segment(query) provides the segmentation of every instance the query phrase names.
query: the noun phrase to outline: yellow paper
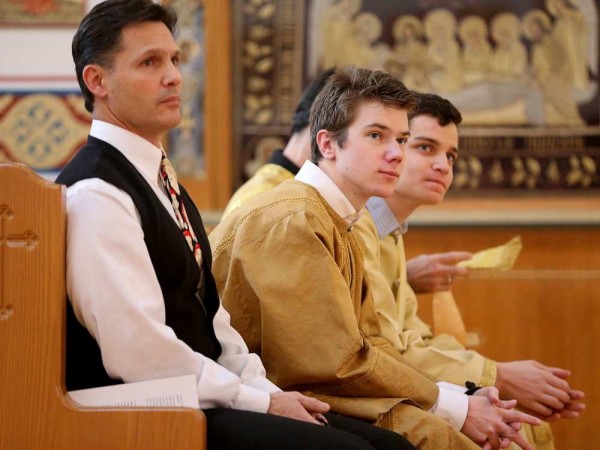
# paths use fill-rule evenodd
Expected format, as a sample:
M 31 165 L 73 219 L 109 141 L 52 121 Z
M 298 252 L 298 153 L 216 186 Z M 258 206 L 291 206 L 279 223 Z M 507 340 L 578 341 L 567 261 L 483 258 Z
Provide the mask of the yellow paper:
M 520 236 L 516 236 L 503 245 L 483 250 L 475 253 L 471 259 L 466 261 L 461 261 L 456 265 L 472 269 L 483 269 L 508 270 L 512 268 L 516 261 L 522 248 L 522 242 Z

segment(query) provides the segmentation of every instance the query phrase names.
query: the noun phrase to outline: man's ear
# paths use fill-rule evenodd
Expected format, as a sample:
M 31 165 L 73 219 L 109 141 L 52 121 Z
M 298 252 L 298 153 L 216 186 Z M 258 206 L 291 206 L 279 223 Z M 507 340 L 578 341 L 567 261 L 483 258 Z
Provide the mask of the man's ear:
M 335 160 L 336 156 L 336 151 L 338 147 L 336 142 L 333 138 L 330 132 L 322 128 L 316 135 L 316 141 L 320 151 L 324 159 Z
M 87 87 L 94 96 L 96 98 L 105 98 L 107 94 L 107 91 L 104 80 L 104 70 L 101 66 L 94 64 L 90 64 L 85 66 L 83 70 L 82 75 L 83 80 Z

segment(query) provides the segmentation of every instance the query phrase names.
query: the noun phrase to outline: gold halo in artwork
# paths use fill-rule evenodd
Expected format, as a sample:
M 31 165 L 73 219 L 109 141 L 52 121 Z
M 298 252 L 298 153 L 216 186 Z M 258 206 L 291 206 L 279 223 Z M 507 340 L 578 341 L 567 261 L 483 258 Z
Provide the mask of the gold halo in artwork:
M 448 37 L 454 36 L 456 29 L 456 17 L 448 10 L 443 8 L 439 8 L 433 10 L 426 14 L 423 21 L 426 34 L 430 39 L 433 36 L 440 36 L 444 35 Z
M 354 28 L 356 33 L 362 37 L 368 42 L 371 43 L 381 36 L 382 30 L 382 26 L 381 22 L 378 17 L 374 14 L 369 12 L 362 12 L 358 14 L 354 20 Z
M 475 35 L 481 39 L 486 39 L 488 31 L 486 23 L 484 19 L 478 16 L 471 15 L 463 18 L 460 22 L 458 28 L 458 34 L 462 42 L 469 41 L 469 36 Z
M 423 25 L 419 19 L 415 16 L 411 15 L 403 15 L 396 19 L 394 23 L 392 32 L 394 37 L 397 41 L 402 41 L 405 39 L 406 31 L 412 29 L 415 37 L 423 36 Z
M 522 20 L 523 26 L 523 32 L 526 37 L 531 41 L 535 40 L 534 31 L 534 25 L 541 25 L 545 32 L 551 29 L 551 22 L 550 18 L 547 13 L 539 9 L 533 9 L 528 12 L 524 15 Z
M 506 36 L 511 40 L 515 40 L 518 39 L 522 32 L 521 24 L 518 17 L 514 14 L 506 12 L 503 12 L 495 15 L 491 22 L 491 33 L 494 40 L 502 42 Z

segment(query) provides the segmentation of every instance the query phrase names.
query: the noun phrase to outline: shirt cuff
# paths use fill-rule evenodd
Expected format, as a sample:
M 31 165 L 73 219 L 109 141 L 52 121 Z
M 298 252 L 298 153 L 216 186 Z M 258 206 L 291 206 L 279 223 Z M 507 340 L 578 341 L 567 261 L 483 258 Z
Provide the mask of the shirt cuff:
M 440 389 L 442 389 L 452 391 L 458 393 L 465 393 L 467 387 L 463 386 L 462 386 L 452 383 L 442 381 L 436 383 Z
M 240 387 L 237 398 L 231 406 L 232 409 L 245 410 L 262 413 L 266 413 L 270 404 L 270 393 L 242 384 Z
M 270 394 L 270 393 L 281 392 L 282 390 L 277 386 L 270 381 L 264 376 L 258 376 L 249 380 L 245 380 L 244 383 L 247 386 L 249 386 Z
M 450 383 L 437 383 L 440 387 L 437 401 L 429 411 L 439 417 L 446 421 L 453 427 L 458 430 L 462 429 L 467 416 L 468 408 L 469 404 L 467 395 L 463 393 L 465 389 L 455 385 L 448 386 Z M 461 388 L 459 392 L 457 388 Z

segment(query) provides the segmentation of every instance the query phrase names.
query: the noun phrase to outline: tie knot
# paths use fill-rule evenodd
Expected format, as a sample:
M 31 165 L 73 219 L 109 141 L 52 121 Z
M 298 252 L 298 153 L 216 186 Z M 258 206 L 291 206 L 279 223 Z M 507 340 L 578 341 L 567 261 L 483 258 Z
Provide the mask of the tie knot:
M 178 184 L 177 177 L 176 173 L 172 165 L 167 157 L 163 152 L 161 162 L 161 174 L 162 178 L 165 183 L 167 188 L 173 188 L 177 194 L 180 195 L 180 192 Z

